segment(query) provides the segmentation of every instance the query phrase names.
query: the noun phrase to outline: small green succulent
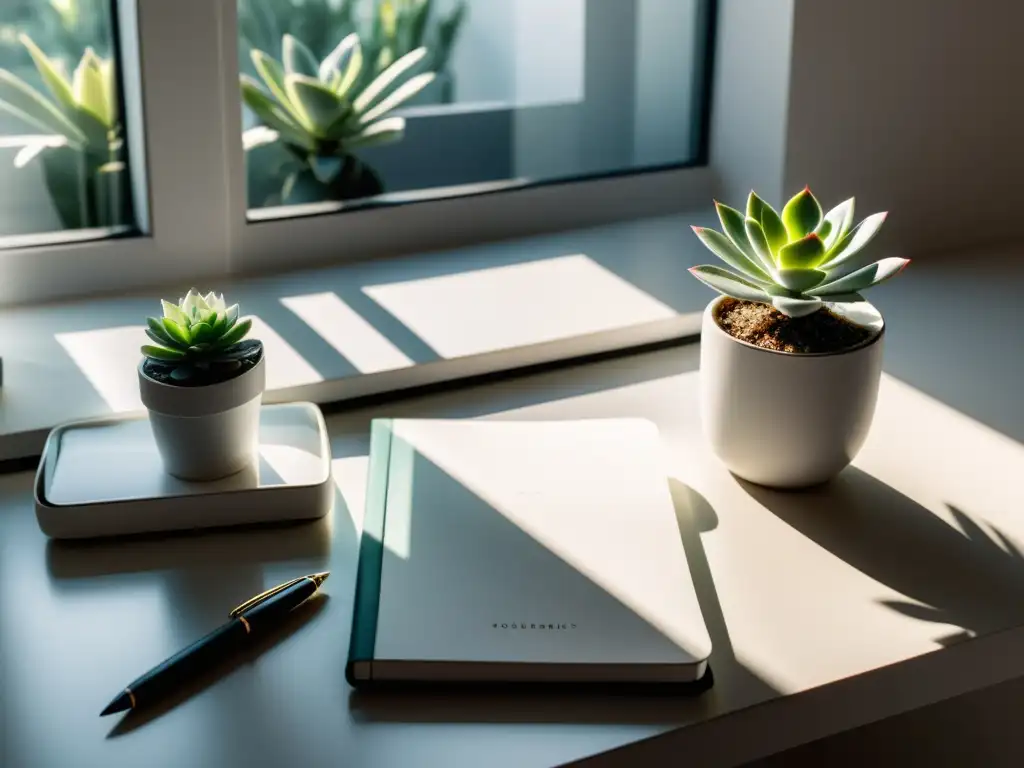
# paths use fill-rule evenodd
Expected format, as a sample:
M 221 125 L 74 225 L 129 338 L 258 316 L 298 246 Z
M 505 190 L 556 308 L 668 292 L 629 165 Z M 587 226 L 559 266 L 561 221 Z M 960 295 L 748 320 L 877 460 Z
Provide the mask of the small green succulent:
M 823 215 L 821 205 L 806 186 L 785 204 L 781 215 L 752 191 L 747 201 L 746 214 L 716 201 L 716 208 L 725 233 L 702 227 L 692 227 L 704 245 L 735 271 L 708 265 L 693 267 L 689 272 L 715 290 L 732 298 L 769 304 L 788 317 L 801 317 L 817 312 L 823 305 L 864 301 L 859 292 L 898 274 L 910 261 L 895 257 L 873 261 L 863 255 L 862 250 L 878 232 L 887 214 L 875 212 L 853 227 L 854 199 L 850 198 Z
M 425 47 L 417 48 L 394 62 L 362 89 L 357 86 L 364 64 L 364 55 L 358 34 L 352 33 L 343 39 L 326 59 L 320 63 L 301 41 L 288 34 L 282 39 L 283 64 L 260 50 L 252 50 L 253 62 L 266 88 L 247 75 L 240 76 L 243 100 L 265 125 L 246 132 L 243 142 L 247 150 L 280 140 L 322 185 L 332 185 L 356 173 L 352 150 L 399 141 L 404 137 L 405 119 L 400 117 L 388 117 L 389 113 L 414 96 L 435 78 L 433 71 L 402 79 L 428 55 Z M 354 182 L 338 192 L 342 198 L 376 194 L 383 190 L 378 178 L 360 184 Z
M 255 339 L 244 340 L 252 326 L 252 319 L 239 319 L 239 305 L 227 306 L 222 295 L 211 292 L 203 296 L 193 289 L 176 304 L 162 300 L 163 317 L 159 319 L 153 317 L 147 318 L 147 335 L 155 344 L 141 347 L 142 354 L 156 367 L 168 371 L 172 380 L 184 382 L 215 370 L 227 374 L 240 368 L 243 361 L 257 358 L 262 348 L 262 343 Z

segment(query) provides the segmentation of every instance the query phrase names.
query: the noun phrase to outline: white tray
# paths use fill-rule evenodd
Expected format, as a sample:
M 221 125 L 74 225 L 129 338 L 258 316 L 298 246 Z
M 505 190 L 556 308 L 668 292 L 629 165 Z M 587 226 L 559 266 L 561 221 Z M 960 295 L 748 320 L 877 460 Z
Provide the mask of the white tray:
M 227 478 L 209 482 L 185 482 L 165 473 L 146 418 L 114 418 L 71 423 L 53 429 L 46 442 L 35 481 L 36 512 L 40 528 L 50 538 L 83 538 L 291 520 L 321 518 L 329 511 L 333 500 L 330 447 L 322 413 L 313 403 L 262 406 L 259 453 L 251 468 Z

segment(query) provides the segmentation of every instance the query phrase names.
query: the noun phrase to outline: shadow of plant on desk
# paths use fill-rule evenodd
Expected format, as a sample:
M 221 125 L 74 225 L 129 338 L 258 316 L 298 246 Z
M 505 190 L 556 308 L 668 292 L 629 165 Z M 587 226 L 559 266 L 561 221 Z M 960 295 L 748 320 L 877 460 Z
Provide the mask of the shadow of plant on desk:
M 988 561 L 1000 563 L 1010 572 L 1020 573 L 1024 579 L 1024 552 L 1000 530 L 993 527 L 988 531 L 964 512 L 949 503 L 948 508 L 966 541 L 978 551 L 978 556 Z M 958 625 L 960 616 L 947 608 L 908 601 L 894 600 L 882 600 L 882 604 L 908 617 L 928 622 L 945 625 Z M 963 626 L 963 631 L 936 639 L 941 645 L 949 645 L 974 636 L 977 630 Z M 1014 593 L 1017 598 L 1024 599 L 1024 584 L 1019 591 Z
M 1006 534 L 991 526 L 984 526 L 956 506 L 946 504 L 955 525 L 860 469 L 849 468 L 829 484 L 797 493 L 776 492 L 744 481 L 738 481 L 745 490 L 775 516 L 857 570 L 904 596 L 907 600 L 881 600 L 881 604 L 905 616 L 932 623 L 958 627 L 963 631 L 937 636 L 934 641 L 945 646 L 970 637 L 1024 623 L 1024 553 Z

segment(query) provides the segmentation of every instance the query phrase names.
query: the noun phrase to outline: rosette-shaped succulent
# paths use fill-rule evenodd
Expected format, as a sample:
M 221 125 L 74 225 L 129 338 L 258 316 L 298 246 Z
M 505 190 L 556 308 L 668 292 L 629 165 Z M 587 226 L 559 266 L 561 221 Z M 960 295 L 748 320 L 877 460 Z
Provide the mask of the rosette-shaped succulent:
M 239 319 L 239 308 L 237 304 L 228 307 L 222 296 L 211 292 L 204 296 L 191 289 L 177 304 L 162 300 L 163 318 L 148 317 L 146 333 L 155 344 L 142 346 L 141 352 L 156 368 L 168 371 L 170 378 L 176 382 L 185 383 L 192 379 L 208 379 L 211 372 L 220 373 L 224 379 L 241 368 L 244 361 L 257 359 L 262 350 L 261 341 L 245 338 L 252 326 L 252 319 Z
M 864 301 L 860 292 L 897 274 L 909 263 L 908 259 L 891 257 L 875 261 L 865 257 L 864 248 L 877 233 L 885 219 L 886 213 L 874 213 L 854 226 L 854 198 L 847 199 L 825 214 L 809 188 L 805 188 L 784 205 L 781 215 L 755 193 L 750 192 L 745 213 L 715 202 L 724 233 L 709 228 L 692 227 L 704 245 L 733 269 L 709 265 L 695 267 L 690 270 L 693 275 L 715 290 L 736 299 L 760 302 L 771 305 L 787 316 L 800 317 L 812 314 L 828 304 Z

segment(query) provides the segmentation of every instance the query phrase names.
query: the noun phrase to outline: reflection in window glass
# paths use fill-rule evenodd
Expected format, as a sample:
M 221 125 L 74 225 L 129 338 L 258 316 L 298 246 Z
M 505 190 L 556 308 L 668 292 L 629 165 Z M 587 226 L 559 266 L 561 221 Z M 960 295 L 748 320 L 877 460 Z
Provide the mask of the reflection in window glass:
M 133 219 L 122 122 L 113 28 L 112 0 L 4 0 L 0 6 L 0 248 L 38 243 L 41 235 L 100 229 L 122 232 L 130 228 Z
M 241 86 L 250 209 L 335 201 L 399 202 L 439 195 L 470 193 L 507 184 L 526 184 L 701 162 L 709 1 L 701 0 L 239 0 Z M 255 217 L 290 213 L 265 211 Z

